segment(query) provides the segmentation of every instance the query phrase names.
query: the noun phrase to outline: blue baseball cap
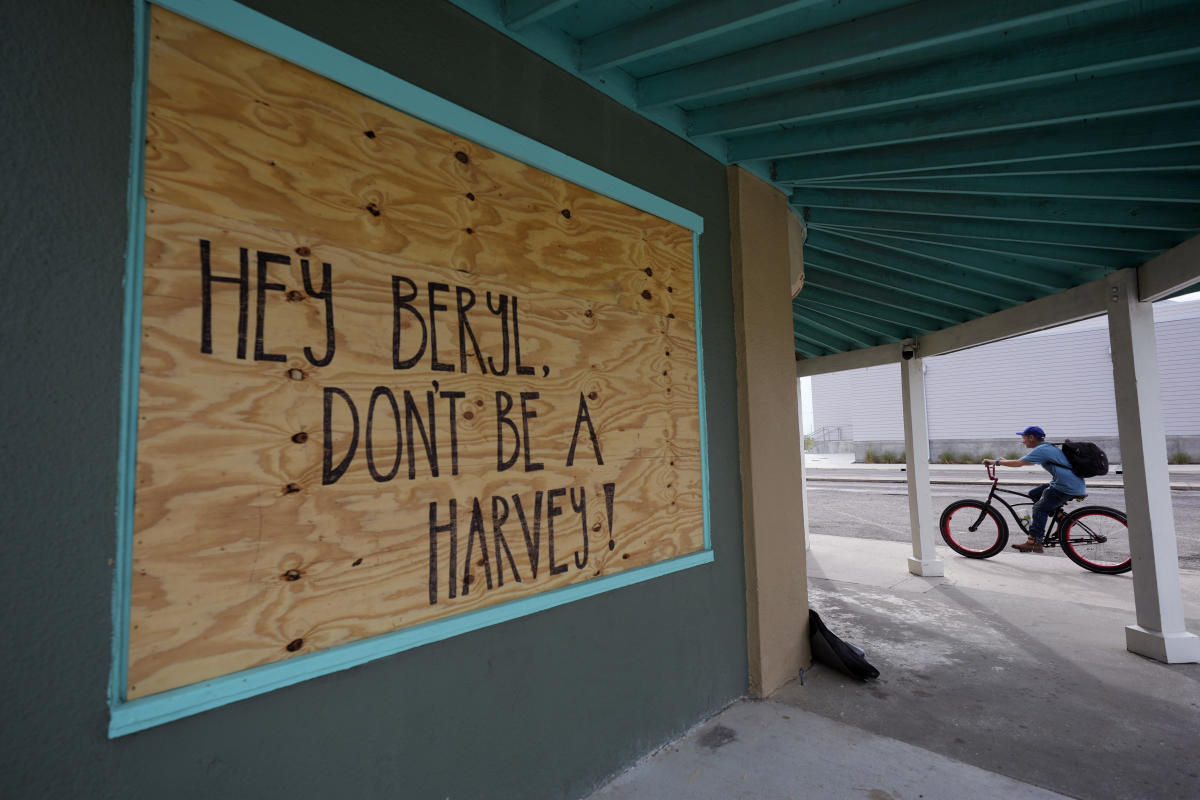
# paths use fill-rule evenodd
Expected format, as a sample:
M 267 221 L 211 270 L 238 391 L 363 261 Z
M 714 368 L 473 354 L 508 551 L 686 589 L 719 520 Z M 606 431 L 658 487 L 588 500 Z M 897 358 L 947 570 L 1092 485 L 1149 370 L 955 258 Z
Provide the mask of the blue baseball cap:
M 1041 439 L 1045 439 L 1045 432 L 1040 426 L 1030 426 L 1021 431 L 1016 434 L 1022 436 L 1029 435 L 1033 435 Z

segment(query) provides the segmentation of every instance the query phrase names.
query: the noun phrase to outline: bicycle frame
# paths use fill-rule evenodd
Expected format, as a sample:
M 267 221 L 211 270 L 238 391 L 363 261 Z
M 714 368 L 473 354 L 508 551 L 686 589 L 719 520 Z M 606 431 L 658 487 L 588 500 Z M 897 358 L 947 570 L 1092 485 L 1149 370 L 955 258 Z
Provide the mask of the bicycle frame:
M 991 507 L 994 499 L 1006 508 L 1023 533 L 1029 536 L 1029 527 L 1017 512 L 1016 507 L 1025 506 L 1031 506 L 1035 503 L 1026 493 L 1007 489 L 1003 489 L 998 486 L 999 482 L 996 472 L 996 464 L 985 465 L 992 485 L 984 505 Z M 1064 506 L 1060 506 L 1056 512 L 1050 516 L 1045 536 L 1042 542 L 1043 546 L 1053 547 L 1059 544 L 1058 528 L 1059 524 L 1058 516 Z M 1002 497 L 997 496 L 997 492 L 1023 497 L 1026 502 L 1022 503 L 1010 503 Z M 976 525 L 983 520 L 982 514 Z

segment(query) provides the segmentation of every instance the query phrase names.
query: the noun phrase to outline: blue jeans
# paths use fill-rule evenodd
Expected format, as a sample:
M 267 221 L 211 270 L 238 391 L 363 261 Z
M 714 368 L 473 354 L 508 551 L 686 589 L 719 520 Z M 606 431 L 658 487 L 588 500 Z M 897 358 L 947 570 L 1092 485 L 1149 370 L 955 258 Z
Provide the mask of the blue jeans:
M 1051 487 L 1050 484 L 1043 484 L 1033 488 L 1028 492 L 1028 496 L 1035 501 L 1032 509 L 1029 535 L 1036 543 L 1041 544 L 1044 537 L 1046 525 L 1050 514 L 1065 503 L 1074 497 Z

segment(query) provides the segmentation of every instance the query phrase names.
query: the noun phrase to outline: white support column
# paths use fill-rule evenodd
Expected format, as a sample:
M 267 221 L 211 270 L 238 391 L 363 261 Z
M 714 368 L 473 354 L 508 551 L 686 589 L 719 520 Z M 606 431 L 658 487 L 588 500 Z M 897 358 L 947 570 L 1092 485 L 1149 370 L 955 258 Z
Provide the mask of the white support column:
M 909 571 L 915 575 L 931 577 L 944 575 L 944 562 L 936 556 L 931 493 L 929 475 L 929 452 L 924 383 L 923 360 L 915 355 L 900 362 L 905 432 L 906 466 L 911 534 L 914 554 L 909 560 Z
M 801 450 L 799 480 L 800 504 L 803 511 L 802 518 L 801 533 L 805 543 L 806 550 L 811 551 L 812 547 L 812 541 L 810 536 L 807 512 L 808 505 L 807 498 L 807 476 L 806 457 L 804 449 L 804 417 L 803 413 L 804 399 L 804 392 L 802 384 L 802 378 L 797 377 L 796 381 L 797 397 L 797 415 L 800 423 L 799 427 L 801 438 Z
M 812 542 L 809 531 L 809 526 L 807 512 L 808 505 L 807 498 L 807 470 L 803 446 L 803 428 L 801 428 L 801 450 L 799 466 L 799 487 L 801 515 L 801 534 L 805 543 L 805 550 L 811 550 Z
M 1108 314 L 1117 414 L 1132 559 L 1136 624 L 1126 627 L 1127 650 L 1167 663 L 1200 663 L 1200 638 L 1186 631 L 1178 567 L 1178 556 L 1170 490 L 1152 305 L 1138 300 L 1137 273 L 1133 270 L 1123 270 L 1109 274 Z

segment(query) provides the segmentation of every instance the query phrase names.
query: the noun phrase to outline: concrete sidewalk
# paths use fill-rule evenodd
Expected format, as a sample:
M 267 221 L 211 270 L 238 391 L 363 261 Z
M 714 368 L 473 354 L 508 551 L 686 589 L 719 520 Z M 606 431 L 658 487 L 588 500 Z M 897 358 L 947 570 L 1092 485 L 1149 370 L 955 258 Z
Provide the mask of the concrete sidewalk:
M 591 795 L 597 800 L 624 798 L 869 798 L 873 800 L 1006 797 L 1149 798 L 1200 796 L 1200 665 L 1164 665 L 1129 653 L 1124 646 L 1124 626 L 1134 621 L 1131 576 L 1103 576 L 1081 570 L 1056 551 L 1041 556 L 1009 552 L 985 561 L 963 559 L 939 547 L 948 574 L 941 578 L 920 578 L 907 573 L 908 543 L 813 535 L 809 566 L 810 602 L 834 633 L 864 648 L 880 679 L 862 684 L 818 664 L 765 701 L 740 700 Z M 1200 632 L 1200 572 L 1183 571 L 1180 579 L 1190 631 Z
M 888 737 L 882 737 L 775 700 L 745 701 L 735 704 L 592 795 L 590 800 L 805 800 L 855 798 L 871 800 L 901 800 L 905 798 L 932 800 L 1045 800 L 1065 796 L 995 774 Z

